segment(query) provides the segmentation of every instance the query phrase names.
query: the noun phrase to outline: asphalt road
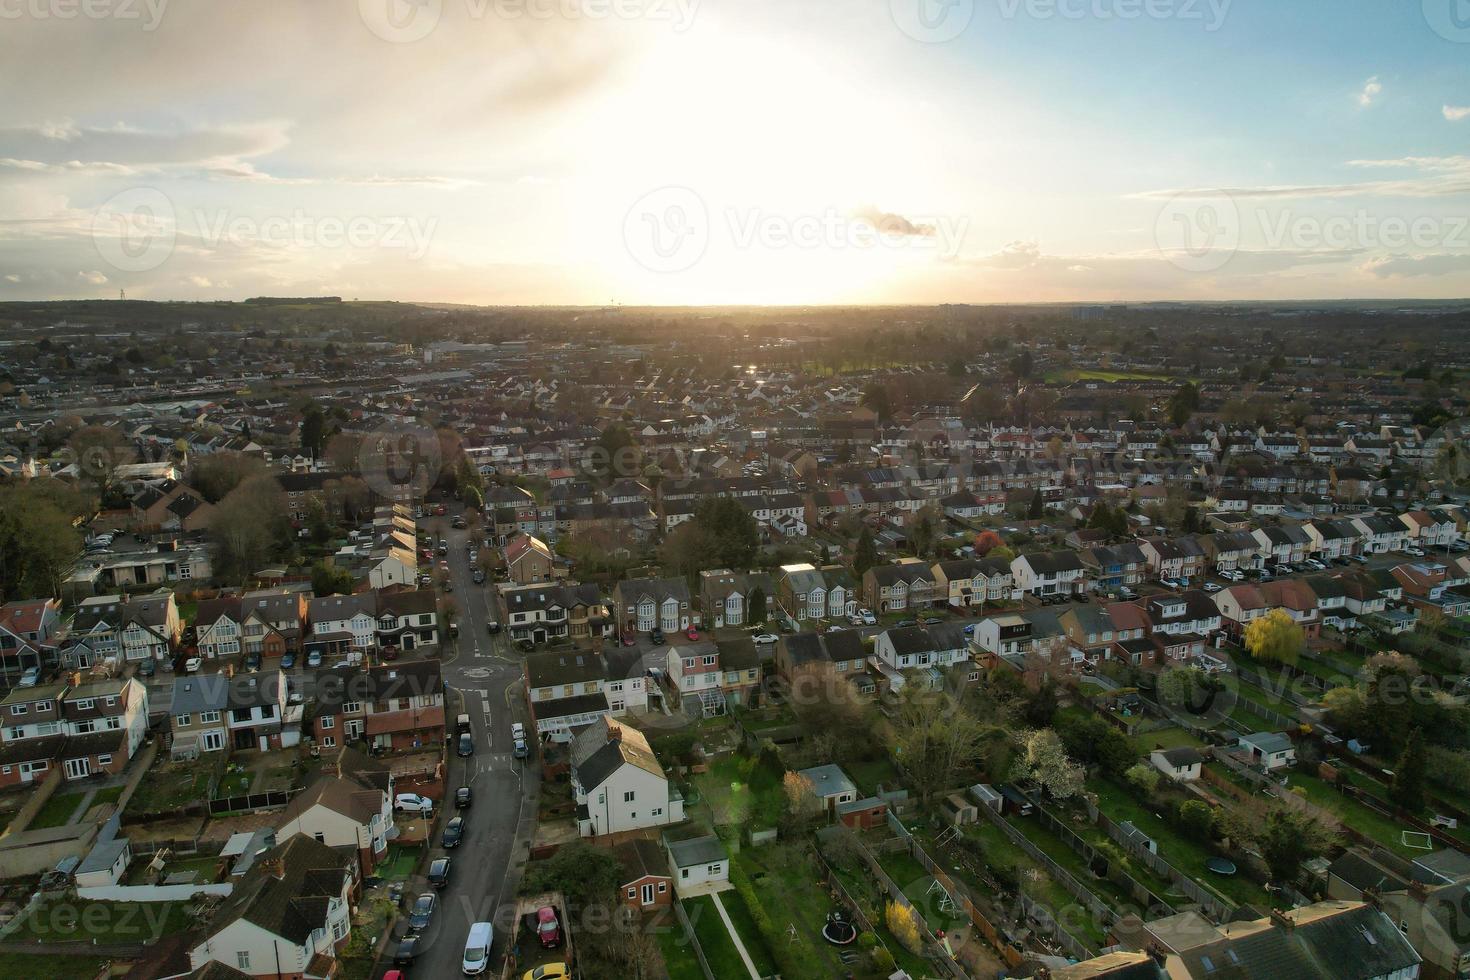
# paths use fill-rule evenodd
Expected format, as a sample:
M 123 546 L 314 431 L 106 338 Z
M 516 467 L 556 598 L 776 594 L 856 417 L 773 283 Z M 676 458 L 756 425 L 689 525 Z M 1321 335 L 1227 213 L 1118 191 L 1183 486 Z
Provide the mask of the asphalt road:
M 469 531 L 448 529 L 450 570 L 453 589 L 449 596 L 459 608 L 459 638 L 445 645 L 443 673 L 450 730 L 459 711 L 470 715 L 476 750 L 468 759 L 457 756 L 457 740 L 451 740 L 446 789 L 446 810 L 453 811 L 454 790 L 468 784 L 473 790 L 473 805 L 460 813 L 468 819 L 464 843 L 446 852 L 435 838 L 429 860 L 447 854 L 452 861 L 450 885 L 438 894 L 440 903 L 416 963 L 406 971 L 410 978 L 445 978 L 459 976 L 464 944 L 472 921 L 495 921 L 495 943 L 488 975 L 497 975 L 513 913 L 513 899 L 534 826 L 540 773 L 533 761 L 513 759 L 510 722 L 528 720 L 517 684 L 522 675 L 520 658 L 503 633 L 491 637 L 485 625 L 493 594 L 491 584 L 474 585 L 465 545 Z M 417 877 L 405 888 L 406 902 L 429 887 Z M 423 521 L 431 529 L 441 522 L 447 530 L 449 518 Z M 392 943 L 382 973 L 391 968 Z

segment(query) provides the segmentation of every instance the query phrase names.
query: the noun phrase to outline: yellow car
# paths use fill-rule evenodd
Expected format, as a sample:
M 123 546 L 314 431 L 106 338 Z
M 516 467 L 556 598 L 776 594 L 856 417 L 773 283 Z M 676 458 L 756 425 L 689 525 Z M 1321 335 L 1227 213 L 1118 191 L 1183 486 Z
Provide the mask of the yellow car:
M 560 963 L 554 963 L 537 967 L 525 973 L 522 980 L 567 980 L 571 976 L 569 967 Z

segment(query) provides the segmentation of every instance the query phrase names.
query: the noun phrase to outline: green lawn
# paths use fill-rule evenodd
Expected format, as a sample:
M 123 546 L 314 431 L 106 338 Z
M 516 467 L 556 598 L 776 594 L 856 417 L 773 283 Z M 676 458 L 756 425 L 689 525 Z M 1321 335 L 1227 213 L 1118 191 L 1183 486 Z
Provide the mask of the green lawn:
M 1204 845 L 1184 837 L 1125 791 L 1109 781 L 1100 777 L 1088 781 L 1088 789 L 1097 794 L 1099 806 L 1115 823 L 1129 821 L 1156 841 L 1160 853 L 1172 866 L 1198 883 L 1222 895 L 1235 904 L 1251 904 L 1260 909 L 1270 908 L 1271 903 L 1264 889 L 1243 875 L 1219 876 L 1207 870 L 1204 862 L 1213 855 Z
M 75 980 L 92 977 L 99 973 L 108 960 L 97 957 L 64 956 L 0 952 L 0 976 L 38 980 Z
M 1405 846 L 1401 839 L 1401 831 L 1413 829 L 1343 794 L 1320 778 L 1293 771 L 1288 778 L 1287 789 L 1304 789 L 1309 801 L 1338 817 L 1344 824 L 1390 848 L 1402 856 L 1416 856 L 1424 854 L 1424 850 Z
M 782 818 L 785 803 L 780 777 L 758 764 L 757 758 L 731 754 L 711 764 L 709 771 L 693 778 L 704 804 L 709 806 L 711 819 L 717 831 L 728 833 L 730 829 L 748 826 L 757 829 L 777 827 Z
M 93 801 L 93 805 L 100 805 L 106 803 L 114 803 L 119 800 L 125 787 L 122 785 L 117 785 L 99 790 L 95 795 Z
M 719 899 L 742 941 L 749 956 L 762 977 L 771 976 L 779 972 L 776 963 L 747 906 L 738 891 L 729 890 L 720 894 Z
M 701 896 L 681 902 L 693 926 L 695 934 L 706 961 L 717 980 L 749 980 L 749 972 L 745 967 L 731 937 L 710 896 Z
M 686 940 L 683 931 L 678 925 L 676 920 L 670 914 L 668 926 L 659 930 L 655 934 L 670 980 L 706 980 L 692 945 Z
M 37 905 L 9 937 L 15 941 L 61 942 L 94 940 L 100 943 L 154 943 L 167 935 L 183 931 L 187 926 L 185 903 L 140 903 L 62 900 Z
M 773 929 L 783 934 L 770 942 L 781 942 L 781 960 L 791 965 L 785 975 L 795 977 L 843 977 L 847 971 L 833 948 L 821 938 L 820 932 L 833 903 L 813 868 L 814 860 L 805 844 L 782 843 L 742 849 L 732 859 L 732 878 L 743 875 L 749 882 Z M 784 932 L 793 924 L 796 928 L 794 941 Z
M 68 823 L 85 795 L 85 791 L 67 793 L 55 793 L 40 810 L 27 829 L 44 829 L 64 826 Z
M 407 878 L 414 872 L 423 853 L 422 846 L 411 846 L 390 845 L 386 862 L 378 868 L 377 875 L 387 880 L 402 880 Z
M 1135 736 L 1141 752 L 1151 752 L 1157 747 L 1168 749 L 1184 747 L 1203 748 L 1207 743 L 1181 728 L 1177 727 L 1142 733 Z
M 875 794 L 880 783 L 887 789 L 894 789 L 900 785 L 900 777 L 890 758 L 886 754 L 873 759 L 856 762 L 845 763 L 842 767 L 863 794 Z

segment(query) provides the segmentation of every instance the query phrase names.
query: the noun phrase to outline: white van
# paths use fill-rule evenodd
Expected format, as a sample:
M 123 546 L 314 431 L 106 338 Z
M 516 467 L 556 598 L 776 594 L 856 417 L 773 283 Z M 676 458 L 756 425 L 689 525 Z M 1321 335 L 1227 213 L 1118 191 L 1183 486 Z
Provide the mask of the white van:
M 464 975 L 478 975 L 485 972 L 489 959 L 493 938 L 493 925 L 489 922 L 476 922 L 471 925 L 463 954 L 462 971 Z

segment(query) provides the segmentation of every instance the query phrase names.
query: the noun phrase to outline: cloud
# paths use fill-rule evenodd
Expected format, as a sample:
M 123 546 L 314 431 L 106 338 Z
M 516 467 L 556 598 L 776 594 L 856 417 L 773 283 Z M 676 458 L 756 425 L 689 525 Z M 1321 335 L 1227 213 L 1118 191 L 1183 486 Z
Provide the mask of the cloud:
M 916 222 L 902 215 L 883 211 L 871 205 L 859 209 L 853 213 L 855 217 L 870 224 L 879 232 L 886 235 L 931 238 L 936 236 L 937 230 L 933 224 Z
M 81 271 L 77 273 L 78 277 L 89 284 L 98 286 L 106 284 L 109 281 L 107 276 L 100 272 L 95 270 L 91 271 Z
M 21 281 L 20 275 L 10 274 L 4 277 L 5 281 L 15 284 L 19 284 Z
M 1367 80 L 1357 98 L 1358 104 L 1364 108 L 1371 107 L 1383 92 L 1383 86 L 1378 76 L 1374 76 Z
M 1422 255 L 1411 255 L 1397 254 L 1374 257 L 1362 265 L 1362 271 L 1378 279 L 1434 277 L 1470 272 L 1470 255 L 1460 254 L 1437 253 Z
M 1444 118 L 1448 121 L 1453 122 L 1458 122 L 1470 118 L 1470 106 L 1456 106 L 1444 105 L 1442 110 Z
M 1431 198 L 1470 194 L 1470 156 L 1424 157 L 1407 156 L 1393 159 L 1347 161 L 1347 166 L 1362 169 L 1418 170 L 1420 175 L 1405 179 L 1379 180 L 1325 184 L 1207 187 L 1155 190 L 1132 194 L 1130 198 L 1151 200 L 1232 198 L 1236 199 L 1384 197 Z
M 0 157 L 57 166 L 111 165 L 130 168 L 199 165 L 265 155 L 287 146 L 286 124 L 278 122 L 259 122 L 225 127 L 165 130 L 147 130 L 121 125 L 108 128 L 78 128 L 69 123 L 48 123 L 38 126 L 0 129 Z

